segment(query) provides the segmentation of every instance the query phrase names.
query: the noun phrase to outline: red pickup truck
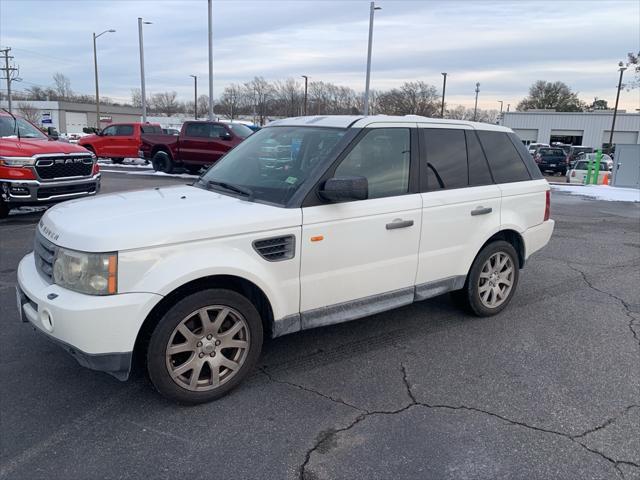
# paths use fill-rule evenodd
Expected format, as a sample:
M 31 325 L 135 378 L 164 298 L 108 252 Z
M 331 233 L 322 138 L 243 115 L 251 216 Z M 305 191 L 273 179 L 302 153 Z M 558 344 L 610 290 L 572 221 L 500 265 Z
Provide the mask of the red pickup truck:
M 8 216 L 10 209 L 21 206 L 49 204 L 84 196 L 96 195 L 100 188 L 100 175 L 95 156 L 83 148 L 73 144 L 51 140 L 36 127 L 25 119 L 0 112 L 0 219 Z
M 134 123 L 124 123 L 112 124 L 105 128 L 97 134 L 90 135 L 83 137 L 78 141 L 78 145 L 82 146 L 94 153 L 97 157 L 106 158 L 111 158 L 113 163 L 122 163 L 125 158 L 134 158 L 138 156 L 138 152 L 140 148 L 142 134 L 153 133 L 162 133 L 162 127 L 158 124 L 133 122 Z
M 183 124 L 179 135 L 155 134 L 143 134 L 139 157 L 151 161 L 155 170 L 171 174 L 175 167 L 181 166 L 193 173 L 197 172 L 203 167 L 213 164 L 226 153 L 254 132 L 241 123 L 227 123 L 204 121 L 188 121 Z

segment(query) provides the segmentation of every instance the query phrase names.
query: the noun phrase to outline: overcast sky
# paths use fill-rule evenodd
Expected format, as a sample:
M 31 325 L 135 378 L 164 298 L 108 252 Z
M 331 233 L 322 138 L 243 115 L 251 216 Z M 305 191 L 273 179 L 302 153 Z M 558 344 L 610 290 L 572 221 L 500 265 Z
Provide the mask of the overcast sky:
M 618 75 L 616 62 L 626 59 L 626 53 L 640 48 L 640 0 L 562 1 L 380 0 L 375 20 L 371 87 L 384 90 L 407 81 L 422 80 L 442 88 L 442 72 L 447 72 L 447 103 L 473 106 L 475 82 L 481 82 L 479 104 L 482 108 L 498 108 L 498 99 L 515 106 L 535 80 L 564 81 L 586 101 L 598 97 L 614 103 Z M 173 89 L 185 100 L 193 97 L 193 81 L 189 74 L 198 74 L 200 93 L 207 93 L 207 0 L 82 0 L 70 1 L 0 0 L 0 45 L 11 47 L 23 81 L 17 88 L 51 85 L 53 72 L 62 72 L 70 78 L 74 92 L 91 94 L 94 90 L 92 32 L 117 29 L 97 39 L 101 94 L 128 102 L 132 88 L 140 87 L 137 16 L 154 23 L 144 28 L 145 62 L 148 94 Z M 333 1 L 214 0 L 214 90 L 217 97 L 227 83 L 248 81 L 255 75 L 271 80 L 307 75 L 313 80 L 321 80 L 364 90 L 369 11 L 368 0 Z M 631 111 L 640 107 L 639 90 L 621 93 L 621 107 Z

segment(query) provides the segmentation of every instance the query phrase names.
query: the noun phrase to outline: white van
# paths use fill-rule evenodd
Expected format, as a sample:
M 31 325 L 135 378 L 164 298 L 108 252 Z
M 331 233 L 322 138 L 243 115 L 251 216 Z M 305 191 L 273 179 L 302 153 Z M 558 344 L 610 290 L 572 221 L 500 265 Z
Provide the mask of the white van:
M 356 319 L 449 292 L 466 310 L 482 317 L 503 311 L 516 291 L 519 273 L 529 256 L 548 243 L 555 224 L 549 217 L 549 187 L 518 137 L 508 128 L 487 124 L 409 116 L 318 116 L 277 120 L 239 144 L 192 185 L 104 195 L 91 200 L 66 202 L 47 211 L 38 226 L 34 251 L 19 263 L 17 297 L 22 318 L 67 349 L 82 365 L 127 379 L 133 354 L 143 357 L 152 383 L 165 396 L 187 404 L 217 399 L 239 383 L 255 365 L 265 336 L 276 337 L 302 330 Z

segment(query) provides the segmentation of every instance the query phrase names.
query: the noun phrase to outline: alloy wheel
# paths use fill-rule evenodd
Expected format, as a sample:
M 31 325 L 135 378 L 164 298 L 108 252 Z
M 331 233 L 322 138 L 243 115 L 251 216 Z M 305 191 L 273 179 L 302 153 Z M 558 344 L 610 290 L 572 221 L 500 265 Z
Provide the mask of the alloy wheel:
M 487 259 L 482 268 L 479 277 L 478 290 L 478 294 L 483 305 L 488 308 L 496 308 L 503 304 L 508 298 L 513 286 L 515 268 L 512 260 L 510 256 L 503 252 L 496 252 Z

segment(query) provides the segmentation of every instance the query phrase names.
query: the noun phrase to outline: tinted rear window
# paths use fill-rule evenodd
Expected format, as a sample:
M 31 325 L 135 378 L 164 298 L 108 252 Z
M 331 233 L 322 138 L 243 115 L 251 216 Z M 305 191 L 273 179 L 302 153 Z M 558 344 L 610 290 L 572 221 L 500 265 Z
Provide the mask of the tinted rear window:
M 426 148 L 427 174 L 427 190 L 449 189 L 465 187 L 468 185 L 467 156 L 464 130 L 446 129 L 427 129 L 422 130 Z
M 476 135 L 474 131 L 467 131 L 465 132 L 467 144 L 468 166 L 469 186 L 476 186 L 492 184 L 493 182 L 486 159 Z
M 480 130 L 477 133 L 488 161 L 493 177 L 497 183 L 505 183 L 531 180 L 529 172 L 515 146 L 505 132 L 489 131 L 484 131 Z
M 564 150 L 560 149 L 550 149 L 542 148 L 537 152 L 542 156 L 565 156 Z

